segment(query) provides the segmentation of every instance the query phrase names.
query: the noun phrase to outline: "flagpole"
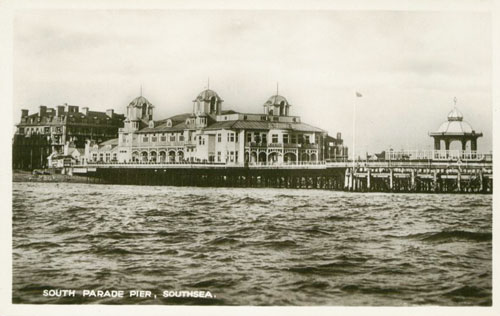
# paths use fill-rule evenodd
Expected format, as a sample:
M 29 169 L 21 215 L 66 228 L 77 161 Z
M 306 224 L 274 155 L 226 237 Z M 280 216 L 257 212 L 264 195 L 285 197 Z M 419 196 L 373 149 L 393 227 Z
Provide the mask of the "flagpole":
M 357 92 L 355 92 L 354 100 L 353 115 L 352 126 L 353 124 L 353 134 L 352 139 L 353 149 L 352 168 L 352 172 L 354 172 L 355 160 L 355 133 L 356 131 L 355 126 L 356 110 L 356 106 Z

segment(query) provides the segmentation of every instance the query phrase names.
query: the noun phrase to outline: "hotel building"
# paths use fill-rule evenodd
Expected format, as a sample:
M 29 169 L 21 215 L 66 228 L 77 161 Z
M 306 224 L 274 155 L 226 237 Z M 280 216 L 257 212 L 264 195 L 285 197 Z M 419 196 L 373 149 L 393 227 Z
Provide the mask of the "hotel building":
M 118 128 L 123 127 L 124 114 L 117 114 L 111 109 L 104 112 L 90 111 L 88 107 L 79 108 L 79 106 L 65 104 L 50 108 L 40 105 L 38 113 L 29 114 L 28 110 L 22 109 L 20 122 L 16 126 L 16 130 L 13 140 L 13 169 L 29 169 L 44 168 L 48 166 L 48 156 L 64 155 L 68 148 L 79 150 L 83 153 L 87 140 L 101 142 L 118 137 Z

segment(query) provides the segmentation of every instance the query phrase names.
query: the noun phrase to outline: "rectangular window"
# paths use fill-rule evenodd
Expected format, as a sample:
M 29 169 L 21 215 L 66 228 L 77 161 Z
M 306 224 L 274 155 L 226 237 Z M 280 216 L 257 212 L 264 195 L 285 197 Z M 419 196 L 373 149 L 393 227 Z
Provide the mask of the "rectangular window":
M 272 143 L 278 143 L 278 135 L 276 134 L 272 134 Z
M 262 134 L 262 142 L 263 144 L 267 144 L 267 134 L 263 133 L 265 134 Z
M 202 141 L 202 145 L 205 145 L 205 139 L 203 136 Z
M 202 145 L 202 138 L 200 135 L 198 139 L 199 145 Z
M 234 151 L 231 151 L 230 154 L 230 161 L 233 162 L 234 162 Z
M 219 144 L 221 141 L 221 137 L 222 139 L 220 132 L 219 134 L 218 132 L 217 137 Z
M 161 142 L 166 142 L 167 139 L 166 136 L 161 136 Z
M 261 120 L 265 121 L 266 120 L 266 116 L 261 116 Z
M 299 144 L 303 144 L 303 136 L 304 135 L 300 134 L 297 136 L 298 142 Z
M 176 134 L 170 136 L 170 141 L 175 141 L 175 135 Z
M 144 143 L 148 142 L 148 138 L 146 135 L 144 138 L 143 136 L 143 141 Z
M 234 133 L 230 133 L 230 142 L 234 142 L 235 140 L 235 134 Z
M 310 135 L 305 135 L 305 144 L 309 144 L 310 142 Z
M 291 137 L 291 142 L 292 144 L 296 144 L 297 142 L 297 136 L 296 134 L 292 134 Z
M 247 143 L 253 142 L 252 141 L 252 133 L 247 133 Z
M 235 154 L 235 161 L 238 162 L 238 151 L 236 151 Z
M 155 136 L 156 137 L 152 137 L 152 142 L 157 142 L 157 137 Z
M 110 153 L 106 153 L 106 162 L 109 162 L 110 160 Z
M 179 141 L 184 141 L 184 135 L 179 135 Z
M 50 127 L 45 127 L 44 129 L 44 133 L 47 134 L 51 133 L 50 132 Z
M 289 141 L 289 135 L 288 134 L 284 134 L 283 137 L 283 143 L 287 144 Z
M 219 152 L 221 151 L 217 152 L 217 161 L 220 162 L 221 162 L 221 152 Z
M 246 120 L 247 120 L 247 115 L 244 115 L 243 119 Z

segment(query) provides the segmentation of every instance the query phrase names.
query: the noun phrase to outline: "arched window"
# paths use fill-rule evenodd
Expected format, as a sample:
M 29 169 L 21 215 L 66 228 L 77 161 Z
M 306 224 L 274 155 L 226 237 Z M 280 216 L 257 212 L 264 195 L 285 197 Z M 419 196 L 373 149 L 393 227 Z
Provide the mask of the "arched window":
M 216 98 L 214 95 L 210 100 L 210 113 L 212 113 L 216 112 Z
M 283 100 L 280 104 L 280 109 L 279 111 L 280 115 L 285 115 L 285 111 L 284 110 L 285 106 L 285 102 Z

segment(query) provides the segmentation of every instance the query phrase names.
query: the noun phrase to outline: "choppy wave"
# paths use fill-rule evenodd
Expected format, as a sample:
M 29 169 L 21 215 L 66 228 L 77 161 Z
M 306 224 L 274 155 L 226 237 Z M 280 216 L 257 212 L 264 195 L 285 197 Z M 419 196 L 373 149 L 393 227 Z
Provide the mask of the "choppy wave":
M 171 304 L 194 305 L 491 305 L 492 241 L 492 218 L 491 195 L 446 195 L 362 194 L 309 190 L 115 186 L 80 184 L 66 186 L 50 183 L 13 183 L 13 302 L 39 304 Z M 39 294 L 45 289 L 66 289 L 149 289 L 160 296 L 156 299 L 117 299 L 49 298 Z M 217 297 L 209 300 L 193 298 L 162 298 L 162 290 L 209 290 Z

